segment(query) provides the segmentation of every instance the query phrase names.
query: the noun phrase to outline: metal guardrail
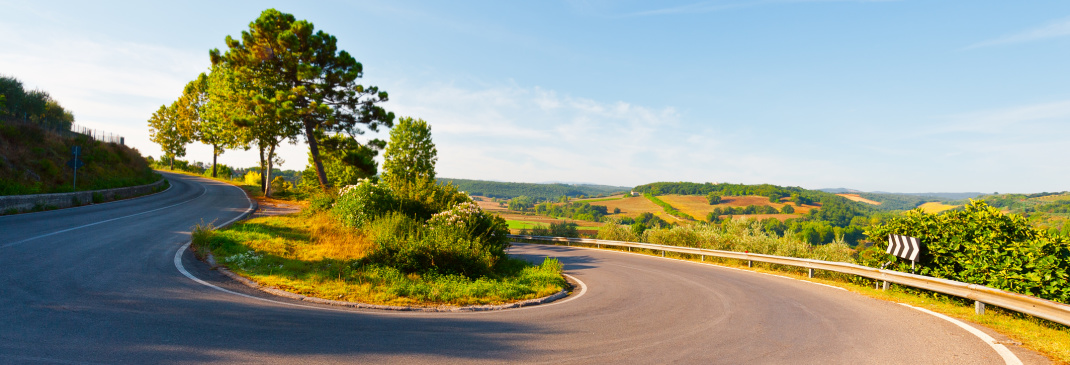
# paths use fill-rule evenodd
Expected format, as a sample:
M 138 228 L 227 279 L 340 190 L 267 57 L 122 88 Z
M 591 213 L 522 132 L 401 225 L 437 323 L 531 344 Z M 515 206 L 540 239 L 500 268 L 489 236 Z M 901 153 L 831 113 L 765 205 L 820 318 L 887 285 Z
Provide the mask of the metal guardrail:
M 983 304 L 989 304 L 1070 326 L 1070 305 L 1065 304 L 979 285 L 888 270 L 846 263 L 738 252 L 653 244 L 592 239 L 521 235 L 507 235 L 512 239 L 561 243 L 579 243 L 591 245 L 632 248 L 743 260 L 807 268 L 812 276 L 815 269 L 854 275 L 876 280 L 884 281 L 974 300 L 979 313 L 983 313 Z

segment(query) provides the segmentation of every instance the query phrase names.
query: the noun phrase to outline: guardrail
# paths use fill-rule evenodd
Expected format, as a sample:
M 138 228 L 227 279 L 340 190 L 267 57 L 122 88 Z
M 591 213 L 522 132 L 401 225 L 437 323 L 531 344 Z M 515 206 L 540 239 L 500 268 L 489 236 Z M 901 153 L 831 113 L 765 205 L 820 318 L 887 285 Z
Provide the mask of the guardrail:
M 512 239 L 561 243 L 578 243 L 591 245 L 643 249 L 666 252 L 734 259 L 807 268 L 811 278 L 815 269 L 859 276 L 932 291 L 973 300 L 978 313 L 983 314 L 984 305 L 989 304 L 1070 326 L 1070 305 L 1065 304 L 979 285 L 888 270 L 846 263 L 758 254 L 642 243 L 591 239 L 521 235 L 508 235 Z

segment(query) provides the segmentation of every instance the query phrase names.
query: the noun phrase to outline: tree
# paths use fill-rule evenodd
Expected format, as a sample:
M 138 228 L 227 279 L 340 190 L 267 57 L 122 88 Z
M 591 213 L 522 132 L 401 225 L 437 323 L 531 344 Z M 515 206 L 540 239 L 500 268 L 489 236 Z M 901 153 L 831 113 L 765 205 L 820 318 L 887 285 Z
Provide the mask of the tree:
M 179 99 L 177 112 L 180 119 L 192 126 L 192 134 L 191 139 L 201 142 L 212 147 L 213 154 L 211 176 L 217 178 L 217 157 L 228 149 L 240 147 L 244 139 L 242 135 L 243 130 L 234 125 L 230 119 L 231 114 L 227 108 L 231 107 L 221 95 L 212 95 L 212 83 L 226 83 L 227 72 L 221 67 L 213 67 L 213 72 L 209 74 L 202 73 L 193 81 L 187 84 L 182 95 Z M 221 97 L 214 102 L 212 96 Z
M 240 41 L 228 36 L 226 40 L 229 50 L 222 56 L 218 49 L 212 51 L 213 65 L 222 59 L 240 69 L 257 69 L 264 78 L 259 83 L 271 91 L 271 99 L 276 101 L 279 117 L 285 122 L 295 122 L 303 130 L 320 184 L 325 188 L 330 185 L 321 159 L 318 136 L 323 132 L 343 132 L 353 135 L 364 134 L 362 127 L 375 132 L 379 126 L 392 127 L 394 115 L 375 104 L 388 101 L 388 94 L 374 86 L 365 87 L 355 81 L 363 76 L 362 65 L 344 50 L 338 50 L 336 38 L 322 31 L 315 31 L 313 24 L 304 20 L 296 20 L 294 16 L 274 9 L 266 9 L 243 33 Z
M 241 55 L 228 53 L 221 57 L 218 50 L 210 51 L 215 76 L 209 84 L 210 111 L 214 117 L 224 121 L 228 120 L 241 130 L 231 130 L 239 145 L 246 146 L 255 143 L 259 151 L 261 174 L 260 185 L 266 197 L 271 195 L 270 175 L 275 163 L 282 163 L 275 154 L 276 149 L 285 139 L 295 144 L 300 133 L 300 124 L 296 122 L 292 115 L 292 109 L 285 106 L 292 103 L 285 94 L 278 92 L 275 71 L 265 62 L 258 63 L 253 60 L 241 59 Z M 233 40 L 228 37 L 228 43 Z
M 437 150 L 431 139 L 431 132 L 429 124 L 420 118 L 415 120 L 410 117 L 402 117 L 390 133 L 390 140 L 384 153 L 383 172 L 381 178 L 384 183 L 395 189 L 402 189 L 421 180 L 434 181 L 435 175 L 435 165 L 437 161 Z
M 781 212 L 783 214 L 793 214 L 794 212 L 794 208 L 789 204 L 787 204 L 782 207 Z
M 720 204 L 721 200 L 721 195 L 715 192 L 709 192 L 711 193 L 707 194 L 706 198 L 709 204 L 712 205 Z
M 185 145 L 190 142 L 189 130 L 188 126 L 181 125 L 179 119 L 176 115 L 176 104 L 169 107 L 163 105 L 152 115 L 148 121 L 150 132 L 150 140 L 160 145 L 165 155 L 170 161 L 170 169 L 174 171 L 174 158 L 185 156 L 186 152 Z
M 362 179 L 375 177 L 378 170 L 378 163 L 374 159 L 386 145 L 385 141 L 374 139 L 365 144 L 361 144 L 356 138 L 343 134 L 336 134 L 331 136 L 317 137 L 321 142 L 321 160 L 330 185 L 335 186 L 355 185 Z M 301 174 L 301 186 L 320 186 L 312 155 L 309 152 L 308 167 Z

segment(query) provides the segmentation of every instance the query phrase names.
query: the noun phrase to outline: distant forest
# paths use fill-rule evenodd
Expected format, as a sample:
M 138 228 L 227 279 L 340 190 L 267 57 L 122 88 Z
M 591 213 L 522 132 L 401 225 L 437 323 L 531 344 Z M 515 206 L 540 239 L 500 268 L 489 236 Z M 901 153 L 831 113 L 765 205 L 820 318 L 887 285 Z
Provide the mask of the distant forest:
M 438 184 L 445 184 L 452 183 L 458 190 L 466 192 L 470 195 L 504 199 L 510 199 L 520 196 L 526 196 L 537 201 L 557 201 L 560 197 L 565 196 L 572 198 L 583 196 L 588 197 L 603 196 L 630 191 L 629 187 L 599 185 L 573 184 L 564 184 L 560 183 L 550 184 L 522 183 L 443 178 L 437 178 Z

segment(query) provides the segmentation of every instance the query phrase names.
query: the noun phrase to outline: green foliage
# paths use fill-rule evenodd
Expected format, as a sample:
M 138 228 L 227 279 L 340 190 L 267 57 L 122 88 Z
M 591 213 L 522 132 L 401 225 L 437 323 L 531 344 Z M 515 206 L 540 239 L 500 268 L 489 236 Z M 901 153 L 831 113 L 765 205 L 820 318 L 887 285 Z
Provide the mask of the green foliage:
M 178 118 L 177 102 L 170 107 L 162 106 L 152 115 L 148 121 L 151 141 L 160 145 L 166 159 L 171 161 L 171 169 L 173 169 L 173 162 L 175 158 L 185 156 L 186 152 L 186 145 L 190 143 L 192 138 L 190 126 L 185 122 Z
M 86 164 L 78 170 L 77 191 L 105 189 L 149 184 L 161 178 L 151 170 L 146 160 L 135 150 L 122 145 L 97 141 L 84 136 L 53 131 L 33 124 L 0 122 L 0 195 L 16 195 L 72 192 L 73 171 L 66 163 L 72 159 L 71 150 L 72 146 L 80 146 L 82 150 L 80 159 Z
M 870 249 L 883 253 L 889 233 L 916 237 L 927 246 L 927 253 L 920 258 L 918 274 L 977 284 L 1065 303 L 1070 302 L 1070 249 L 1066 238 L 1032 227 L 1021 215 L 1005 214 L 982 201 L 971 201 L 963 210 L 945 212 L 941 214 L 929 214 L 916 210 L 871 228 L 866 233 L 873 242 L 883 242 Z M 892 255 L 870 252 L 863 256 L 867 265 L 876 266 L 885 261 L 893 261 Z M 896 260 L 895 270 L 908 271 L 909 262 Z
M 372 178 L 377 174 L 378 164 L 374 159 L 385 146 L 385 142 L 374 139 L 365 144 L 361 144 L 355 138 L 342 134 L 320 137 L 320 157 L 328 181 L 331 186 L 341 187 L 356 184 L 362 179 Z M 309 152 L 308 166 L 301 174 L 301 186 L 308 187 L 320 188 L 313 156 Z
M 14 77 L 0 76 L 0 120 L 17 121 L 56 131 L 70 131 L 75 118 L 72 113 L 64 108 L 45 91 L 37 90 L 26 91 L 20 81 Z
M 510 199 L 508 206 L 509 210 L 520 211 L 526 211 L 535 207 L 532 199 L 529 197 L 521 195 L 514 198 Z
M 409 117 L 402 117 L 390 133 L 390 141 L 384 153 L 383 173 L 381 177 L 382 181 L 392 188 L 400 190 L 404 185 L 411 184 L 421 180 L 435 181 L 435 164 L 437 160 L 437 150 L 431 140 L 431 132 L 429 124 L 421 119 L 415 120 Z
M 582 195 L 589 196 L 607 195 L 615 193 L 625 192 L 630 189 L 626 187 L 595 185 L 574 185 L 557 183 L 549 184 L 521 183 L 442 178 L 436 180 L 441 184 L 453 184 L 460 190 L 465 191 L 474 196 L 483 196 L 501 199 L 510 199 L 522 196 L 529 197 L 533 203 L 544 201 L 555 201 L 562 196 L 577 197 Z
M 243 32 L 240 41 L 227 36 L 226 42 L 229 49 L 224 55 L 217 49 L 210 52 L 213 65 L 223 64 L 234 70 L 243 84 L 255 85 L 254 90 L 260 90 L 255 102 L 261 106 L 269 106 L 274 113 L 258 113 L 263 116 L 273 115 L 287 133 L 275 133 L 276 137 L 290 137 L 302 132 L 309 145 L 318 178 L 324 185 L 329 184 L 320 159 L 318 136 L 325 132 L 344 132 L 354 135 L 363 133 L 361 126 L 375 132 L 379 126 L 391 127 L 395 115 L 375 104 L 388 101 L 388 94 L 377 87 L 358 84 L 356 80 L 363 76 L 363 67 L 348 52 L 339 49 L 335 37 L 321 30 L 317 31 L 312 23 L 274 9 L 266 9 L 249 26 L 249 30 Z M 270 62 L 264 62 L 264 52 L 270 53 Z
M 293 186 L 291 183 L 281 176 L 276 176 L 271 183 L 272 187 L 272 191 L 278 194 L 289 194 Z
M 578 224 L 571 222 L 551 222 L 549 226 L 541 225 L 534 226 L 530 231 L 525 230 L 521 230 L 520 234 L 524 235 L 528 234 L 536 236 L 568 237 L 577 238 L 581 237 L 578 231 Z
M 255 185 L 261 185 L 262 177 L 260 173 L 256 171 L 249 171 L 244 175 L 243 180 L 246 184 Z
M 706 196 L 707 202 L 711 205 L 715 205 L 720 203 L 721 201 L 721 196 L 719 193 L 711 191 Z
M 498 261 L 505 257 L 505 249 L 510 245 L 506 235 L 508 230 L 504 219 L 484 212 L 473 203 L 457 205 L 432 217 L 424 224 L 399 212 L 391 212 L 370 223 L 367 230 L 378 247 L 367 257 L 369 261 L 389 266 L 410 273 L 436 272 L 442 274 L 455 274 L 473 278 L 490 275 Z
M 795 212 L 794 208 L 790 205 L 784 205 L 781 210 L 781 213 L 784 214 L 792 214 Z
M 607 207 L 599 205 L 592 205 L 587 202 L 574 202 L 558 204 L 554 204 L 549 202 L 545 202 L 535 206 L 534 210 L 536 214 L 559 218 L 569 218 L 588 221 L 599 222 L 608 214 Z
M 399 211 L 401 205 L 398 198 L 388 187 L 365 180 L 355 185 L 346 186 L 340 190 L 339 195 L 333 206 L 332 211 L 337 218 L 344 224 L 351 227 L 360 227 L 390 212 Z

